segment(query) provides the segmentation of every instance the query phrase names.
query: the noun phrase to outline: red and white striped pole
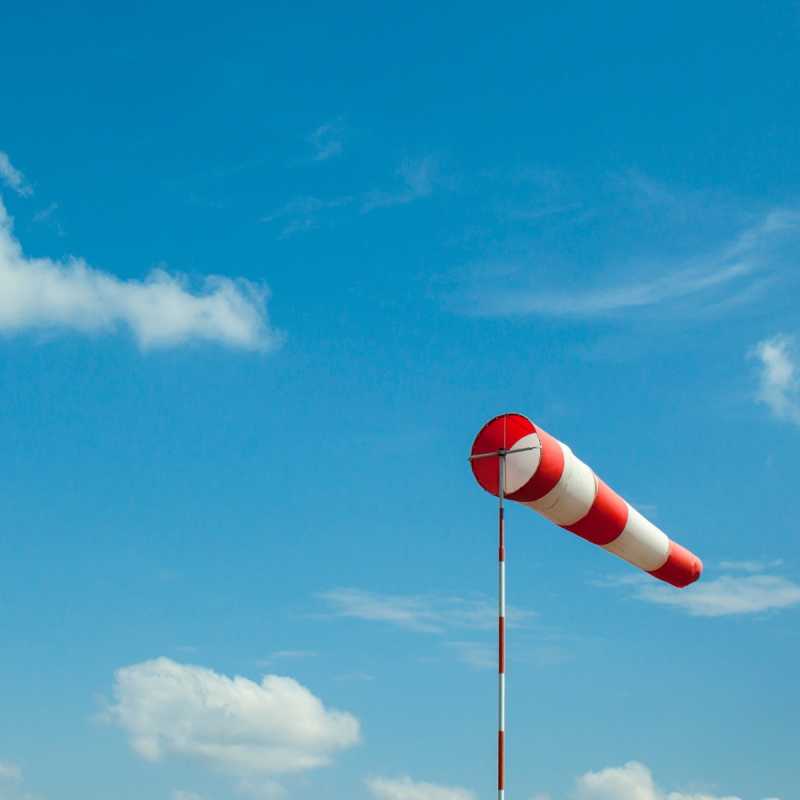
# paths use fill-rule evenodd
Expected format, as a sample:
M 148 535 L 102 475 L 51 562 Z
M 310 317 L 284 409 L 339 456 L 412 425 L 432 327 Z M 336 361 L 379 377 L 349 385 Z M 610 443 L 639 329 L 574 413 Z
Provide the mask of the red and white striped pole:
M 499 482 L 498 533 L 499 545 L 498 549 L 499 571 L 498 577 L 499 613 L 498 638 L 498 800 L 504 800 L 505 768 L 505 707 L 506 703 L 505 670 L 505 632 L 506 598 L 505 553 L 505 531 L 504 510 L 505 478 L 506 458 L 504 454 L 499 457 Z
M 498 753 L 497 757 L 498 773 L 498 800 L 504 800 L 505 784 L 505 714 L 506 710 L 505 657 L 506 578 L 505 569 L 505 532 L 504 503 L 506 491 L 506 457 L 511 454 L 538 449 L 538 444 L 528 445 L 505 450 L 505 440 L 502 448 L 488 452 L 475 452 L 469 457 L 470 461 L 493 457 L 498 458 L 498 559 Z

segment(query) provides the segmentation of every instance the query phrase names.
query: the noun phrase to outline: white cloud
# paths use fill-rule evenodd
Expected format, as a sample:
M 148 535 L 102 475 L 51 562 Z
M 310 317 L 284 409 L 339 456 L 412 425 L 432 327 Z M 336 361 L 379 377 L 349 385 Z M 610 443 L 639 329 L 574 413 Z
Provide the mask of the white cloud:
M 177 789 L 172 791 L 172 800 L 205 800 L 205 798 L 201 795 L 192 791 Z
M 575 800 L 742 800 L 738 796 L 726 795 L 714 795 L 704 792 L 684 792 L 678 791 L 664 792 L 655 784 L 651 771 L 644 765 L 634 760 L 620 767 L 609 767 L 596 772 L 587 772 L 577 780 L 574 796 Z
M 244 782 L 258 781 L 273 775 L 303 771 L 329 764 L 337 751 L 354 746 L 359 740 L 359 721 L 349 713 L 327 709 L 317 697 L 292 678 L 267 674 L 259 684 L 241 676 L 228 677 L 199 666 L 182 665 L 165 657 L 121 668 L 115 673 L 114 702 L 107 708 L 107 718 L 126 731 L 133 749 L 143 758 L 154 762 L 170 756 L 191 757 L 237 777 Z
M 286 789 L 280 784 L 274 781 L 268 780 L 259 780 L 257 781 L 248 779 L 239 781 L 236 787 L 238 793 L 245 796 L 259 800 L 281 800 L 287 796 Z
M 279 660 L 292 659 L 301 659 L 317 657 L 319 653 L 309 650 L 280 650 L 272 653 L 266 658 L 259 661 L 259 666 L 267 666 Z
M 402 186 L 394 191 L 374 191 L 366 194 L 361 207 L 362 213 L 366 213 L 375 209 L 407 204 L 421 198 L 431 196 L 438 177 L 438 163 L 433 157 L 429 156 L 418 160 L 405 160 L 396 173 L 402 182 Z
M 261 218 L 262 223 L 281 223 L 280 238 L 284 239 L 297 234 L 307 232 L 318 227 L 320 214 L 331 210 L 345 207 L 351 204 L 353 198 L 349 196 L 341 196 L 328 199 L 324 199 L 312 196 L 304 196 L 295 198 L 269 214 Z
M 378 800 L 475 800 L 475 793 L 462 788 L 445 786 L 429 783 L 412 781 L 408 776 L 395 779 L 376 777 L 367 779 L 366 784 L 372 796 Z
M 29 196 L 33 194 L 33 190 L 27 181 L 23 173 L 13 166 L 6 152 L 0 151 L 0 179 L 10 188 L 18 194 L 22 196 Z
M 498 289 L 482 284 L 466 295 L 465 310 L 485 316 L 533 315 L 551 317 L 594 318 L 651 308 L 676 308 L 695 300 L 704 302 L 710 311 L 736 306 L 757 296 L 774 279 L 769 269 L 784 258 L 775 254 L 788 242 L 796 246 L 800 232 L 800 212 L 777 210 L 765 215 L 759 222 L 744 229 L 727 244 L 703 256 L 697 256 L 672 264 L 648 264 L 646 270 L 640 269 L 635 276 L 620 279 L 614 284 L 607 278 L 602 284 L 590 276 L 597 271 L 585 271 L 587 286 L 579 289 L 554 287 L 537 275 L 535 281 Z
M 786 608 L 800 604 L 800 585 L 780 576 L 767 574 L 726 575 L 710 580 L 704 580 L 678 591 L 648 578 L 627 578 L 613 583 L 632 587 L 637 598 L 653 603 L 675 607 L 695 617 L 717 617 L 758 613 L 776 609 Z
M 313 131 L 308 137 L 308 141 L 312 146 L 314 150 L 313 161 L 325 161 L 342 154 L 343 150 L 343 127 L 341 119 L 337 119 L 323 124 Z
M 24 784 L 22 769 L 16 763 L 9 761 L 0 761 L 0 800 L 43 800 L 40 796 L 30 792 Z
M 86 333 L 116 330 L 120 325 L 129 328 L 143 349 L 171 347 L 191 341 L 208 341 L 245 349 L 267 351 L 279 345 L 281 338 L 269 325 L 265 307 L 266 289 L 245 281 L 216 276 L 206 277 L 202 291 L 192 293 L 184 280 L 159 269 L 152 271 L 145 281 L 122 280 L 113 275 L 93 268 L 77 257 L 60 262 L 45 258 L 32 258 L 24 255 L 20 243 L 13 237 L 11 220 L 0 202 L 0 331 L 5 333 L 35 329 L 65 329 Z
M 458 628 L 481 630 L 491 630 L 497 626 L 497 604 L 484 597 L 466 598 L 454 596 L 420 595 L 394 595 L 375 593 L 355 588 L 341 588 L 322 593 L 318 596 L 327 604 L 335 615 L 370 621 L 383 622 L 414 631 L 430 633 L 444 633 L 447 629 Z M 533 616 L 532 612 L 509 608 L 508 616 L 510 624 L 520 624 L 523 620 Z
M 767 406 L 777 418 L 800 425 L 800 376 L 798 368 L 795 339 L 786 335 L 779 335 L 760 342 L 750 354 L 759 361 L 759 385 L 757 397 L 759 401 Z
M 492 314 L 500 313 L 505 314 L 587 317 L 607 315 L 615 312 L 646 307 L 677 300 L 733 282 L 752 273 L 753 267 L 747 264 L 737 264 L 716 269 L 691 268 L 663 275 L 647 281 L 612 287 L 575 292 L 510 290 L 495 292 L 488 301 L 483 313 Z
M 476 669 L 497 669 L 498 657 L 497 644 L 493 645 L 485 642 L 463 641 L 451 641 L 447 643 L 447 647 L 453 650 L 458 660 Z
M 0 780 L 19 782 L 22 780 L 22 772 L 20 767 L 15 763 L 7 761 L 0 761 Z
M 784 563 L 782 559 L 774 559 L 769 561 L 749 560 L 738 561 L 734 560 L 720 562 L 719 568 L 723 570 L 742 572 L 755 573 L 763 572 L 771 568 L 781 567 Z

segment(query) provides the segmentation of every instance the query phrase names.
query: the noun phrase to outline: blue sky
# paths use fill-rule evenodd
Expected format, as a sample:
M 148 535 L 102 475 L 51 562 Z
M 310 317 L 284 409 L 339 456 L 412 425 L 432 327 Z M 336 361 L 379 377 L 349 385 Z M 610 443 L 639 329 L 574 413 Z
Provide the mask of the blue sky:
M 790 800 L 800 795 L 796 765 L 800 590 L 795 488 L 800 421 L 798 4 L 673 3 L 660 8 L 623 2 L 501 5 L 297 4 L 144 4 L 112 14 L 102 5 L 4 7 L 0 133 L 0 430 L 4 519 L 0 535 L 0 800 L 233 800 L 246 797 L 347 800 L 478 800 L 494 793 L 496 508 L 471 477 L 465 457 L 477 429 L 497 412 L 519 409 L 568 444 L 610 484 L 706 563 L 704 579 L 683 593 L 662 586 L 520 507 L 509 511 L 509 632 L 508 795 L 513 800 Z

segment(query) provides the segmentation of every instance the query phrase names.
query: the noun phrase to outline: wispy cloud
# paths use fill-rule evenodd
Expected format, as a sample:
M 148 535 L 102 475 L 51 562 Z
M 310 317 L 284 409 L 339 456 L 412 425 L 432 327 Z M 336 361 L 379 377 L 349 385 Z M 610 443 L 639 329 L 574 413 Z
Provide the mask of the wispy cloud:
M 343 136 L 344 128 L 341 117 L 321 125 L 312 132 L 306 139 L 314 150 L 313 161 L 326 161 L 342 154 L 343 150 Z
M 474 669 L 483 670 L 496 669 L 498 656 L 497 646 L 487 642 L 465 641 L 449 641 L 445 645 L 454 652 L 458 660 Z
M 274 775 L 302 772 L 329 764 L 334 754 L 357 744 L 360 737 L 358 720 L 349 713 L 327 709 L 317 697 L 292 678 L 273 675 L 265 676 L 259 684 L 240 676 L 228 677 L 202 667 L 180 664 L 165 657 L 122 668 L 115 673 L 114 702 L 106 709 L 105 718 L 125 730 L 134 751 L 145 760 L 156 762 L 171 756 L 194 759 L 253 785 L 271 784 Z
M 175 789 L 172 793 L 172 800 L 206 800 L 203 796 L 195 792 L 187 790 Z
M 800 378 L 796 343 L 793 337 L 783 334 L 759 342 L 750 354 L 758 361 L 759 369 L 757 399 L 769 408 L 772 413 L 779 419 L 787 421 L 800 426 Z
M 0 800 L 44 800 L 41 796 L 33 793 L 29 791 L 24 779 L 22 770 L 18 764 L 10 761 L 0 761 Z
M 376 777 L 367 779 L 366 784 L 369 791 L 376 800 L 475 800 L 476 795 L 472 792 L 462 788 L 415 781 L 407 777 L 394 778 Z
M 50 219 L 59 207 L 59 203 L 53 202 L 45 208 L 35 213 L 33 217 L 33 222 L 44 222 Z
M 8 333 L 36 329 L 58 329 L 89 333 L 107 332 L 127 326 L 143 349 L 172 347 L 193 341 L 208 341 L 242 349 L 268 351 L 277 348 L 283 337 L 269 325 L 266 310 L 267 289 L 249 282 L 217 276 L 206 277 L 199 291 L 192 291 L 184 278 L 156 269 L 143 281 L 121 279 L 109 273 L 93 268 L 80 258 L 70 258 L 64 261 L 27 257 L 13 234 L 11 219 L 0 202 L 0 332 Z
M 305 650 L 280 650 L 272 653 L 266 658 L 259 661 L 258 665 L 264 667 L 272 665 L 279 661 L 313 658 L 318 656 L 317 651 Z
M 657 305 L 674 301 L 737 281 L 752 274 L 754 266 L 742 263 L 718 268 L 691 268 L 663 275 L 648 281 L 575 292 L 510 290 L 496 291 L 483 299 L 482 315 L 529 315 L 587 317 L 601 316 L 623 311 Z
M 288 238 L 297 234 L 309 231 L 318 227 L 321 214 L 327 211 L 348 206 L 353 202 L 353 198 L 349 196 L 343 196 L 325 199 L 313 196 L 295 198 L 279 208 L 261 218 L 263 223 L 277 223 L 281 225 L 280 238 Z
M 27 197 L 33 195 L 33 190 L 22 172 L 13 166 L 6 152 L 0 151 L 0 178 L 8 187 L 21 196 Z
M 0 761 L 0 780 L 16 782 L 20 782 L 22 779 L 22 770 L 17 764 L 9 761 Z
M 439 634 L 455 629 L 490 630 L 497 626 L 497 605 L 484 597 L 470 598 L 454 596 L 420 595 L 392 595 L 375 593 L 355 588 L 341 588 L 319 594 L 333 615 L 376 622 L 381 622 L 414 631 Z M 533 612 L 509 608 L 509 624 L 519 624 L 533 616 Z
M 767 561 L 755 560 L 739 560 L 721 561 L 718 569 L 736 572 L 760 573 L 765 571 L 783 566 L 784 562 L 781 558 Z
M 361 206 L 362 213 L 367 213 L 376 209 L 408 204 L 418 199 L 431 196 L 439 177 L 439 168 L 437 160 L 431 156 L 420 159 L 404 161 L 396 172 L 401 184 L 398 188 L 388 191 L 382 190 L 369 192 L 364 196 Z
M 588 264 L 577 270 L 577 265 L 560 265 L 558 270 L 551 269 L 548 253 L 532 246 L 530 255 L 482 264 L 468 279 L 467 288 L 459 290 L 454 297 L 456 308 L 464 313 L 487 316 L 535 316 L 586 319 L 609 317 L 656 309 L 663 314 L 686 310 L 696 313 L 720 313 L 753 301 L 773 285 L 800 241 L 800 212 L 794 209 L 775 209 L 743 224 L 726 224 L 727 237 L 716 235 L 716 244 L 700 244 L 696 238 L 697 218 L 682 219 L 677 198 L 656 184 L 639 179 L 636 190 L 639 201 L 624 200 L 629 217 L 654 212 L 650 205 L 665 206 L 675 228 L 675 238 L 685 234 L 688 242 L 679 255 L 661 256 L 662 247 L 653 245 L 653 255 L 646 255 L 640 243 L 637 248 L 642 253 L 628 263 L 604 263 L 601 255 L 597 264 Z M 697 199 L 688 204 L 702 215 Z M 635 207 L 635 202 L 645 202 L 648 211 Z M 746 215 L 730 213 L 730 217 L 740 220 Z M 559 281 L 557 274 L 572 276 Z
M 261 222 L 280 226 L 278 237 L 284 239 L 321 228 L 326 221 L 329 226 L 337 219 L 335 211 L 357 206 L 362 215 L 380 208 L 404 205 L 432 194 L 439 180 L 437 163 L 432 156 L 420 159 L 404 161 L 396 172 L 401 184 L 392 191 L 368 191 L 325 198 L 312 195 L 296 197 L 262 217 Z
M 761 573 L 757 574 L 723 575 L 714 579 L 705 579 L 679 591 L 647 577 L 634 576 L 608 581 L 603 584 L 627 588 L 637 598 L 646 602 L 673 607 L 695 617 L 716 617 L 757 614 L 773 610 L 788 608 L 800 604 L 800 585 L 784 577 L 778 575 Z
M 59 209 L 59 205 L 56 201 L 52 203 L 34 214 L 32 219 L 34 223 L 43 224 L 55 231 L 57 235 L 61 237 L 65 236 L 65 231 L 63 226 L 56 216 Z
M 279 782 L 268 780 L 261 780 L 245 779 L 239 781 L 236 786 L 236 789 L 239 794 L 257 800 L 282 800 L 288 796 L 286 789 Z
M 476 670 L 496 670 L 498 666 L 497 642 L 493 638 L 492 641 L 458 640 L 444 642 L 445 647 L 453 653 L 458 661 Z M 514 663 L 519 664 L 531 665 L 537 667 L 549 667 L 563 664 L 570 660 L 570 655 L 565 649 L 558 645 L 532 646 L 528 640 L 514 644 Z

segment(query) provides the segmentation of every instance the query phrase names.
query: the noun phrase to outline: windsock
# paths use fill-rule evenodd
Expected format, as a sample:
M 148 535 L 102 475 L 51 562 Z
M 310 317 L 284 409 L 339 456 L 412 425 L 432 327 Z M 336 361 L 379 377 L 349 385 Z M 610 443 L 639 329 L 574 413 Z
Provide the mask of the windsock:
M 530 507 L 557 525 L 601 547 L 661 580 L 680 588 L 695 582 L 702 573 L 702 562 L 698 557 L 675 542 L 599 479 L 591 469 L 573 454 L 570 448 L 547 433 L 521 414 L 509 413 L 494 418 L 481 429 L 473 443 L 471 464 L 474 475 L 481 486 L 496 497 L 499 493 L 499 451 L 520 451 L 505 456 L 504 497 Z M 474 457 L 496 452 L 496 456 Z

